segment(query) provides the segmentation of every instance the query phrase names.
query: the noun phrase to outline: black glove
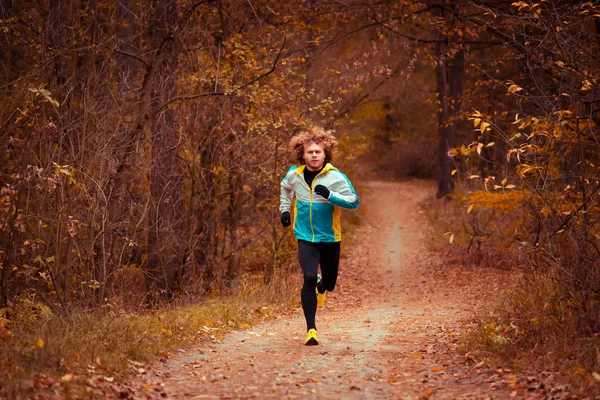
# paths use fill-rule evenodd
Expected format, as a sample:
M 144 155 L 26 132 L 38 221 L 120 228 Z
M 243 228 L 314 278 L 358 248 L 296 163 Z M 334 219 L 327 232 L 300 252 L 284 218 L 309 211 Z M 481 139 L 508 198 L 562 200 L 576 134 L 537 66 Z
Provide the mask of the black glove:
M 281 222 L 283 226 L 283 227 L 287 227 L 291 225 L 291 222 L 290 213 L 286 211 L 281 214 Z
M 330 190 L 326 187 L 322 185 L 318 185 L 314 188 L 314 192 L 319 195 L 325 198 L 326 199 L 328 199 L 330 195 Z

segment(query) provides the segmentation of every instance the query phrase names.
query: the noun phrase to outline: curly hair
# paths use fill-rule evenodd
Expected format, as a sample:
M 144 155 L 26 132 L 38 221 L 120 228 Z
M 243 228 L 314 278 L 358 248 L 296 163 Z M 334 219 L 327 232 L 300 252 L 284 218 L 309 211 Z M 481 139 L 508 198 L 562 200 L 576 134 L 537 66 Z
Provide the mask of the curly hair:
M 323 145 L 325 156 L 325 164 L 332 161 L 334 156 L 334 153 L 338 143 L 337 141 L 331 132 L 317 126 L 313 126 L 302 130 L 302 131 L 291 139 L 289 148 L 295 160 L 300 164 L 305 164 L 305 161 L 303 157 L 305 145 L 309 145 L 312 143 Z

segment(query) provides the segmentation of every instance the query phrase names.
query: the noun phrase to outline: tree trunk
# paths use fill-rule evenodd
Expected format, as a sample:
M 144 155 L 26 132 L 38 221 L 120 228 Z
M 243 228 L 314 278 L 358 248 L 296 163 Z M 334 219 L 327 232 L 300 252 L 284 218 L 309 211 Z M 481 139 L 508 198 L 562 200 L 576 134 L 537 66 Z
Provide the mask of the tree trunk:
M 229 192 L 230 190 L 228 211 L 229 247 L 230 252 L 229 257 L 227 271 L 227 282 L 230 286 L 239 273 L 238 268 L 239 263 L 238 246 L 238 238 L 237 233 L 240 216 L 240 202 L 239 195 L 237 188 L 239 187 L 238 176 L 235 176 L 240 172 L 235 168 L 230 172 L 229 181 Z
M 274 207 L 272 215 L 272 222 L 273 226 L 271 235 L 272 237 L 272 261 L 266 265 L 266 267 L 263 278 L 263 283 L 268 286 L 272 281 L 278 261 L 279 243 L 279 224 L 278 222 L 280 215 L 278 207 Z M 279 148 L 280 144 L 279 137 L 279 130 L 277 130 L 275 134 L 273 164 L 273 176 L 277 175 L 279 167 Z M 274 190 L 275 194 L 279 194 L 280 192 L 279 180 L 275 179 L 275 185 Z M 283 277 L 281 272 L 280 279 L 284 278 Z
M 458 120 L 461 104 L 461 99 L 464 83 L 464 69 L 465 59 L 460 37 L 456 34 L 446 38 L 451 43 L 436 42 L 436 54 L 438 61 L 436 72 L 438 99 L 440 103 L 438 112 L 439 136 L 438 150 L 439 168 L 438 187 L 436 198 L 446 197 L 454 192 L 454 182 L 451 171 L 456 168 L 453 158 L 448 155 L 449 150 L 456 147 L 458 128 Z M 458 50 L 450 59 L 446 53 L 449 49 Z M 436 14 L 444 17 L 444 10 L 438 9 Z M 446 26 L 450 25 L 446 19 Z
M 156 68 L 152 90 L 152 112 L 151 141 L 152 147 L 150 189 L 151 203 L 147 268 L 151 286 L 171 298 L 176 287 L 184 264 L 185 247 L 183 237 L 183 197 L 182 170 L 179 155 L 179 137 L 176 124 L 176 111 L 172 108 L 163 109 L 162 105 L 170 98 L 176 96 L 176 76 L 177 64 L 176 43 L 171 34 L 173 25 L 177 20 L 177 5 L 175 1 L 166 2 L 155 0 L 153 4 L 154 8 L 154 18 L 151 24 L 151 36 L 154 47 L 157 51 Z
M 451 161 L 448 155 L 448 151 L 450 148 L 452 131 L 447 127 L 449 114 L 448 103 L 447 64 L 444 43 L 438 42 L 436 45 L 436 56 L 438 63 L 436 69 L 436 77 L 438 100 L 438 161 L 439 165 L 438 188 L 436 198 L 441 198 L 453 192 L 454 184 L 451 173 Z

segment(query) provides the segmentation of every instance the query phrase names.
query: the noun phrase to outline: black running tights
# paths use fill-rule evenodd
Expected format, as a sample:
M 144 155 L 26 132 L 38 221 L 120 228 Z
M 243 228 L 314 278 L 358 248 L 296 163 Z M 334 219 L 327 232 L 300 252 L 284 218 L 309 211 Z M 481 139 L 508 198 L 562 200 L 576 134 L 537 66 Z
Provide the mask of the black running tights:
M 317 304 L 315 288 L 317 288 L 317 271 L 320 264 L 322 280 L 318 287 L 319 293 L 324 293 L 326 290 L 331 292 L 335 288 L 338 272 L 340 253 L 340 242 L 326 243 L 315 243 L 302 240 L 298 240 L 298 252 L 300 265 L 302 269 L 304 278 L 304 283 L 301 292 L 301 301 L 307 325 L 307 330 L 316 329 L 315 319 Z

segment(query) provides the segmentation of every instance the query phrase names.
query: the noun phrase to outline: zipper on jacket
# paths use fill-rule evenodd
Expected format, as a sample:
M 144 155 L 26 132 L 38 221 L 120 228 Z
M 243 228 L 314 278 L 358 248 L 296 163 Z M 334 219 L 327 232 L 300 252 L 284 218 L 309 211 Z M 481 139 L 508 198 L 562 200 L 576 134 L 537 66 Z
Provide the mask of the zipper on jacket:
M 318 174 L 315 177 L 312 182 L 310 187 L 310 191 L 309 214 L 312 237 L 312 242 L 314 242 L 314 228 L 312 220 L 312 211 L 313 195 L 313 191 L 314 185 L 318 177 L 325 172 L 325 166 L 322 171 Z

